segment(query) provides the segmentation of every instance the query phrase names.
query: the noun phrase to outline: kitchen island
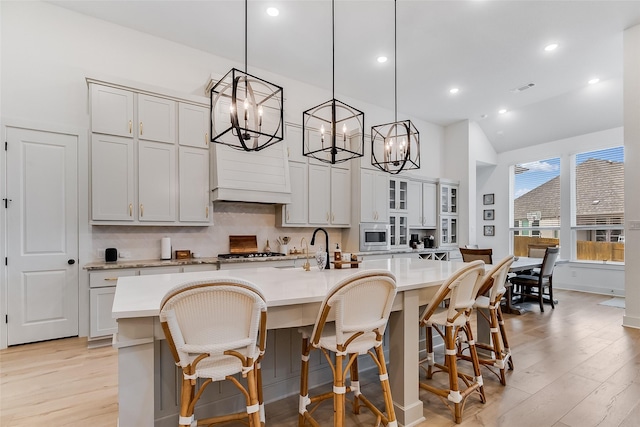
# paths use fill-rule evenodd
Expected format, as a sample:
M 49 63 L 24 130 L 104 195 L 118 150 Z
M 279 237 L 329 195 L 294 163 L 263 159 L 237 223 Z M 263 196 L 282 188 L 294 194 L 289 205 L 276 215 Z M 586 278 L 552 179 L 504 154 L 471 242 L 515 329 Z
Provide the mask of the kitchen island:
M 118 278 L 112 316 L 118 321 L 118 331 L 114 338 L 114 346 L 118 348 L 119 384 L 119 426 L 154 426 L 175 425 L 175 404 L 176 370 L 168 354 L 158 316 L 161 299 L 169 289 L 185 282 L 232 276 L 253 282 L 261 288 L 267 300 L 269 335 L 285 330 L 314 323 L 321 302 L 329 289 L 340 280 L 355 272 L 349 269 L 319 271 L 315 266 L 309 273 L 301 269 L 279 269 L 267 267 L 232 270 L 125 277 Z M 423 421 L 423 411 L 418 389 L 419 333 L 418 321 L 420 305 L 426 304 L 444 280 L 460 267 L 463 263 L 401 258 L 362 262 L 361 269 L 388 269 L 397 276 L 398 291 L 388 329 L 389 374 L 397 418 L 400 425 L 411 426 Z M 272 401 L 292 393 L 291 388 L 274 387 L 270 389 L 265 388 L 265 402 Z M 287 361 L 288 369 L 295 377 L 298 359 Z M 267 355 L 283 346 L 268 340 Z M 215 409 L 213 403 L 202 412 Z M 171 396 L 172 404 L 167 404 L 166 396 Z M 276 361 L 277 368 L 282 370 L 282 363 Z

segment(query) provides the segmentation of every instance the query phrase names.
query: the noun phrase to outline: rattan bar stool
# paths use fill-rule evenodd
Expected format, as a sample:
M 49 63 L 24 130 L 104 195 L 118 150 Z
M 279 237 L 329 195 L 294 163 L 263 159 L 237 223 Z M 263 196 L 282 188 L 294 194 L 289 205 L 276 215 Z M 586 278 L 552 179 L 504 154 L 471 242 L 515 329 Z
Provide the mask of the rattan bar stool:
M 358 414 L 361 402 L 378 417 L 378 424 L 381 422 L 391 427 L 397 426 L 382 344 L 382 339 L 396 293 L 396 285 L 395 276 L 387 270 L 368 270 L 351 275 L 339 282 L 329 291 L 322 304 L 314 327 L 300 328 L 302 335 L 302 357 L 299 408 L 299 427 L 307 422 L 313 426 L 319 426 L 318 422 L 312 417 L 312 413 L 322 401 L 333 398 L 334 412 L 334 426 L 344 426 L 346 393 L 353 392 L 353 412 Z M 369 354 L 378 368 L 379 378 L 384 398 L 386 414 L 375 406 L 362 394 L 358 374 L 357 356 Z M 321 350 L 333 370 L 333 392 L 310 397 L 308 391 L 309 356 L 312 350 Z M 346 386 L 346 376 L 350 372 L 350 385 Z M 335 322 L 328 323 L 329 316 L 335 316 Z
M 484 275 L 484 279 L 478 290 L 474 307 L 479 315 L 489 323 L 491 343 L 475 342 L 476 347 L 491 351 L 491 357 L 485 358 L 480 355 L 479 360 L 480 364 L 487 366 L 499 379 L 502 385 L 506 385 L 506 379 L 505 372 L 506 368 L 513 370 L 513 363 L 501 308 L 501 301 L 506 291 L 505 285 L 509 269 L 514 261 L 514 255 L 508 255 Z M 463 352 L 468 349 L 468 336 L 467 338 L 467 347 L 464 349 L 464 343 L 460 343 L 458 357 L 467 360 L 471 360 L 471 355 Z M 472 326 L 467 325 L 467 330 Z
M 456 271 L 445 281 L 429 303 L 421 316 L 420 325 L 426 327 L 426 333 L 427 359 L 420 362 L 421 367 L 426 373 L 427 379 L 431 379 L 435 373 L 444 372 L 448 374 L 449 380 L 449 388 L 439 388 L 428 382 L 420 381 L 420 388 L 433 393 L 441 399 L 451 411 L 456 423 L 460 423 L 466 399 L 475 391 L 479 394 L 482 404 L 486 401 L 480 367 L 472 332 L 469 326 L 469 317 L 472 312 L 478 288 L 481 283 L 485 271 L 484 262 L 478 260 L 472 262 Z M 460 372 L 457 366 L 457 338 L 460 330 L 464 330 L 468 338 L 468 345 L 473 367 L 473 376 Z M 433 331 L 437 332 L 444 340 L 445 348 L 444 364 L 436 363 L 433 348 Z M 447 297 L 449 301 L 447 309 L 440 307 Z M 462 388 L 459 382 L 462 381 Z
M 260 362 L 265 350 L 267 308 L 264 296 L 254 284 L 234 278 L 221 278 L 213 280 L 187 283 L 176 287 L 167 293 L 161 302 L 160 321 L 175 361 L 182 369 L 183 374 L 179 426 L 207 425 L 249 418 L 249 427 L 259 427 L 265 422 L 260 369 Z M 207 386 L 215 381 L 230 380 L 246 398 L 246 411 L 234 414 L 223 415 L 195 421 L 194 407 Z M 242 384 L 237 374 L 246 379 L 246 386 Z M 205 379 L 198 388 L 197 379 Z

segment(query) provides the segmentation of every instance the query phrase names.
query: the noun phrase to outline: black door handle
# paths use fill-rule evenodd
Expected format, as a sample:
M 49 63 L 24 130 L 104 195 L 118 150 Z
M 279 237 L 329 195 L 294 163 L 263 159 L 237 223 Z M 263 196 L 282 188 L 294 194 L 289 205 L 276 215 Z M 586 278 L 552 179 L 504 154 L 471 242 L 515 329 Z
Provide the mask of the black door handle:
M 69 259 L 68 262 L 69 265 L 71 265 L 75 264 L 75 260 L 73 259 Z

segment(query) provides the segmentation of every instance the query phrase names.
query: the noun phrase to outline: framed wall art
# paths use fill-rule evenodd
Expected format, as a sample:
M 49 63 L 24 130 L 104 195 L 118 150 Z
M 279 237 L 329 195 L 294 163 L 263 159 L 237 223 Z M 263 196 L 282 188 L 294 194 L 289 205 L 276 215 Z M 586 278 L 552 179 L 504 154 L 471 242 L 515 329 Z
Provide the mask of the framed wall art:
M 487 209 L 483 211 L 483 219 L 486 220 L 494 220 L 495 216 L 495 210 L 493 209 Z
M 494 236 L 495 234 L 495 226 L 491 225 L 485 225 L 484 228 L 484 236 Z
M 483 199 L 483 204 L 486 205 L 493 205 L 494 203 L 494 194 L 492 193 L 490 194 L 484 194 Z

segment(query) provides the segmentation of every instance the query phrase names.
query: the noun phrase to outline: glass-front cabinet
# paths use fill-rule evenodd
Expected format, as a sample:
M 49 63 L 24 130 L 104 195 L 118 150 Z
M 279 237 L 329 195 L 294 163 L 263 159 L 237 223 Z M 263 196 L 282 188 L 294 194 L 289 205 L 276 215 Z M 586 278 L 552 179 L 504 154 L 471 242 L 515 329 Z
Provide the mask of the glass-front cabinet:
M 440 220 L 440 246 L 457 246 L 458 242 L 457 235 L 457 217 L 453 216 L 442 216 Z
M 393 179 L 389 179 L 389 210 L 397 210 L 406 211 L 408 208 L 407 202 L 408 194 L 408 182 L 405 180 Z
M 389 218 L 390 222 L 390 245 L 393 247 L 404 247 L 408 246 L 409 236 L 408 217 L 405 215 L 401 215 L 391 214 Z
M 453 185 L 440 183 L 440 213 L 444 215 L 453 215 L 457 214 L 457 201 L 458 185 Z

